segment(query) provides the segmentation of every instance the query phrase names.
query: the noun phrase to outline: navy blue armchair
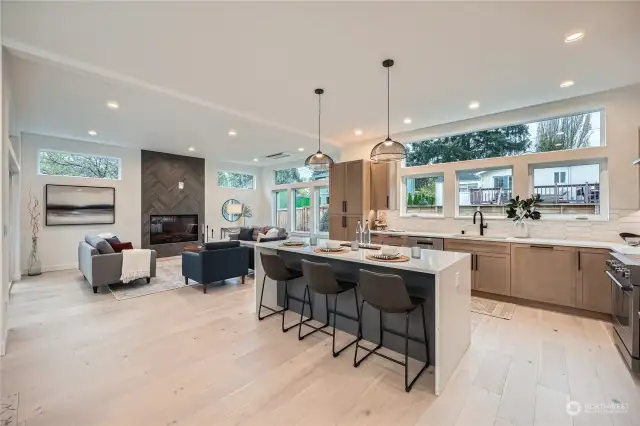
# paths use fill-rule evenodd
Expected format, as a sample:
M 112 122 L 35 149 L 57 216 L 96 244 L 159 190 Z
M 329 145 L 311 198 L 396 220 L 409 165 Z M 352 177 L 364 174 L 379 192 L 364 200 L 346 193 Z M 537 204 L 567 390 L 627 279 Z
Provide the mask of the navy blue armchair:
M 188 284 L 188 280 L 191 279 L 199 283 L 203 284 L 203 292 L 207 293 L 207 284 L 231 278 L 242 277 L 242 283 L 245 283 L 245 277 L 248 273 L 249 253 L 250 249 L 240 245 L 239 241 L 220 241 L 222 242 L 207 243 L 201 252 L 196 253 L 192 252 L 184 252 L 182 256 L 182 273 L 185 278 L 185 283 Z

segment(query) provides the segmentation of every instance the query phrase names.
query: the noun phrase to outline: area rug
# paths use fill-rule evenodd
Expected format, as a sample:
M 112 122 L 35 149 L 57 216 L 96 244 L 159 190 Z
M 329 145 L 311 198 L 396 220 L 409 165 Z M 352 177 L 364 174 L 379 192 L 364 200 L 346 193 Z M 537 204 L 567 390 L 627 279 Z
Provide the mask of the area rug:
M 117 300 L 124 300 L 148 295 L 182 288 L 186 286 L 182 275 L 181 266 L 181 257 L 172 257 L 166 258 L 158 259 L 156 263 L 156 277 L 151 278 L 151 282 L 147 284 L 146 279 L 136 280 L 130 283 L 124 284 L 116 284 L 108 286 L 111 292 Z M 190 281 L 189 285 L 201 285 L 194 281 Z
M 0 415 L 0 426 L 14 426 L 18 425 L 18 417 L 19 397 L 18 393 L 16 393 L 0 398 L 1 402 Z
M 471 311 L 477 313 L 494 317 L 509 320 L 511 319 L 515 310 L 515 305 L 511 303 L 497 301 L 471 296 Z

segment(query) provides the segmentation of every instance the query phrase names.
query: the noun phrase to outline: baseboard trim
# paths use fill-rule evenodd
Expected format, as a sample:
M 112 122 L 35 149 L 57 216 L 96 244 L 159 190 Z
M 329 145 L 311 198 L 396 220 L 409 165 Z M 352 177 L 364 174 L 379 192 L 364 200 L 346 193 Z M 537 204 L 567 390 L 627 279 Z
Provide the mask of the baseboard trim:
M 78 267 L 77 263 L 72 263 L 74 264 L 63 264 L 57 265 L 43 266 L 42 268 L 42 272 L 49 272 L 60 271 L 64 270 L 77 269 Z M 22 272 L 22 276 L 27 276 L 29 271 L 25 268 Z

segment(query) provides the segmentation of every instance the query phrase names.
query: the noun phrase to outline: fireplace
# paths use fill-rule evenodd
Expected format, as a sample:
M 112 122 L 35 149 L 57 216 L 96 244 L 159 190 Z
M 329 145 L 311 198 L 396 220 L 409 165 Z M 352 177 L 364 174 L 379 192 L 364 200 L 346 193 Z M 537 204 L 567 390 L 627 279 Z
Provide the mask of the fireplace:
M 188 215 L 150 215 L 150 245 L 186 242 L 199 240 L 198 231 L 198 215 L 194 214 Z

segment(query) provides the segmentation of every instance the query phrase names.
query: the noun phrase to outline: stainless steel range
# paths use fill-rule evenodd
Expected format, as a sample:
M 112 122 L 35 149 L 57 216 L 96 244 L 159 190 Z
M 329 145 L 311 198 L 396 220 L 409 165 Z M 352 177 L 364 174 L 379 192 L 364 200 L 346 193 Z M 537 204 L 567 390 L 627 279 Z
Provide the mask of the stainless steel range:
M 614 338 L 618 348 L 632 371 L 640 374 L 640 256 L 634 255 L 627 255 L 611 252 L 607 264 L 607 274 L 611 280 L 612 296 L 612 309 L 613 323 L 615 331 Z

